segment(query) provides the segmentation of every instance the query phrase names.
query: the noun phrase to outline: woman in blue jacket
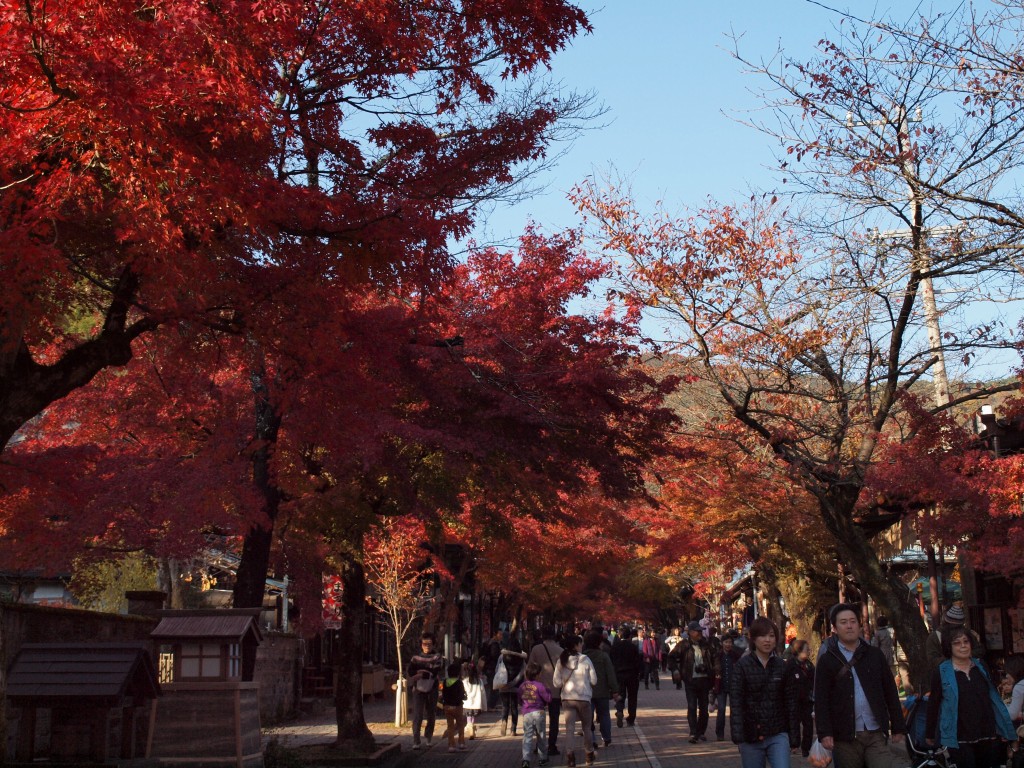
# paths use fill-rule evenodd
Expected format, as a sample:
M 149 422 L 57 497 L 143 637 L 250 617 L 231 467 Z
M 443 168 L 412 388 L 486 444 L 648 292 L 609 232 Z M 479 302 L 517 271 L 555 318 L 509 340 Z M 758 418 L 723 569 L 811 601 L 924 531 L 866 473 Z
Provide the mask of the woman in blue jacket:
M 927 712 L 925 739 L 930 746 L 936 742 L 949 750 L 951 758 L 959 768 L 997 768 L 1006 764 L 1008 742 L 1016 742 L 1016 735 L 1006 708 L 983 665 L 974 660 L 975 638 L 967 628 L 957 627 L 943 632 L 942 643 L 946 659 L 933 674 Z

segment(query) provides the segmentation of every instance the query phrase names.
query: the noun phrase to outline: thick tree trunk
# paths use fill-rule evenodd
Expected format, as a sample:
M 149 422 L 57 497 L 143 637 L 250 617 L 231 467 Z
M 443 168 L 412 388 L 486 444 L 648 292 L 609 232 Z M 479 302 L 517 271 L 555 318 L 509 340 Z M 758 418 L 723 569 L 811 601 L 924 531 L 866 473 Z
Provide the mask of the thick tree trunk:
M 914 597 L 903 582 L 894 574 L 887 574 L 876 552 L 860 527 L 854 523 L 852 513 L 858 489 L 837 490 L 831 498 L 819 499 L 821 514 L 829 530 L 836 539 L 841 556 L 859 583 L 862 590 L 871 595 L 889 618 L 895 631 L 896 639 L 907 656 L 911 680 L 917 690 L 922 691 L 926 689 L 927 662 L 925 648 L 927 632 L 920 618 Z
M 449 561 L 446 564 L 450 570 L 455 566 L 450 580 L 441 580 L 440 585 L 424 619 L 425 627 L 435 628 L 444 627 L 449 636 L 450 648 L 455 649 L 455 645 L 463 639 L 456 634 L 448 631 L 458 625 L 461 619 L 458 600 L 460 594 L 465 586 L 467 575 L 475 563 L 474 556 L 467 549 L 454 563 Z M 472 654 L 476 650 L 471 639 L 468 647 L 464 651 Z
M 253 526 L 245 537 L 233 592 L 233 603 L 235 608 L 251 608 L 262 607 L 268 570 L 272 538 L 272 530 L 262 526 Z
M 260 447 L 253 454 L 253 480 L 263 500 L 261 521 L 250 528 L 245 538 L 233 593 L 233 605 L 237 608 L 251 608 L 262 607 L 269 564 L 274 525 L 280 507 L 280 492 L 273 478 L 271 463 L 281 422 L 280 416 L 270 401 L 269 391 L 264 372 L 253 373 L 251 381 L 254 395 L 255 425 L 255 437 Z
M 374 737 L 366 725 L 362 703 L 363 632 L 366 619 L 366 585 L 364 568 L 357 557 L 350 556 L 341 561 L 342 603 L 342 620 L 340 630 L 336 633 L 333 657 L 335 661 L 335 697 L 337 732 L 336 747 L 370 752 L 374 746 Z M 352 550 L 360 551 L 358 546 Z
M 825 606 L 835 593 L 834 588 L 824 585 L 812 575 L 803 575 L 797 578 L 783 578 L 779 580 L 779 589 L 783 596 L 790 619 L 797 628 L 797 637 L 808 641 L 812 648 L 812 658 L 815 658 L 817 650 L 827 633 L 823 630 L 821 606 Z M 827 589 L 828 597 L 824 596 Z
M 778 628 L 780 635 L 777 639 L 781 645 L 784 639 L 784 623 L 787 618 L 782 607 L 782 598 L 777 571 L 768 561 L 761 546 L 751 536 L 741 535 L 737 538 L 746 549 L 750 559 L 755 565 L 758 582 L 758 586 L 765 594 L 767 602 L 767 618 L 774 622 Z M 756 602 L 757 598 L 756 591 L 753 597 Z

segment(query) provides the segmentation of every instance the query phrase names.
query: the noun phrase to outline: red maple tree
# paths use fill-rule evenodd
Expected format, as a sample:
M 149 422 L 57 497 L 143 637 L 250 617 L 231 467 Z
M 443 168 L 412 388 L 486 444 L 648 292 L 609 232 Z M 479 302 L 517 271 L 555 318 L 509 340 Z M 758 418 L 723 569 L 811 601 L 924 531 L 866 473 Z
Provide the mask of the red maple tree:
M 339 572 L 348 633 L 338 689 L 339 740 L 359 741 L 365 731 L 355 678 L 359 675 L 364 579 L 361 548 L 364 536 L 381 516 L 410 515 L 433 521 L 478 495 L 520 517 L 555 515 L 566 498 L 584 498 L 586 490 L 624 499 L 641 489 L 645 462 L 665 449 L 664 434 L 675 418 L 663 402 L 675 379 L 657 380 L 636 363 L 637 320 L 608 311 L 573 312 L 574 303 L 591 300 L 595 283 L 607 274 L 608 264 L 581 255 L 574 236 L 546 238 L 530 232 L 515 255 L 487 248 L 456 269 L 437 295 L 421 290 L 362 293 L 325 281 L 293 297 L 309 314 L 277 314 L 278 335 L 182 337 L 194 356 L 188 369 L 162 344 L 148 361 L 136 360 L 128 375 L 107 377 L 107 388 L 88 388 L 50 408 L 36 435 L 9 450 L 9 465 L 24 458 L 20 492 L 3 499 L 3 526 L 31 533 L 37 543 L 57 533 L 73 549 L 76 540 L 97 547 L 153 547 L 194 538 L 208 527 L 247 536 L 256 526 L 265 532 L 276 561 L 310 599 L 318 599 L 321 572 Z M 49 518 L 30 498 L 46 489 L 29 481 L 30 465 L 47 457 L 67 459 L 81 451 L 95 451 L 107 475 L 117 474 L 124 515 L 103 514 L 107 488 Z M 254 417 L 254 375 L 280 421 L 272 442 L 261 438 Z M 67 477 L 67 487 L 87 497 L 85 472 Z M 275 518 L 268 517 L 263 492 L 269 489 L 279 501 Z M 260 477 L 251 463 L 261 453 L 267 473 Z M 141 410 L 135 410 L 125 392 L 135 393 Z M 207 495 L 190 499 L 189 488 Z
M 293 1 L 229 3 L 170 2 L 141 8 L 135 3 L 7 3 L 0 5 L 0 127 L 6 150 L 0 165 L 0 244 L 5 278 L 0 291 L 0 446 L 50 404 L 90 381 L 104 367 L 124 365 L 137 350 L 136 340 L 167 322 L 242 333 L 277 315 L 273 304 L 287 288 L 324 279 L 372 280 L 377 286 L 435 275 L 448 264 L 447 239 L 466 234 L 479 199 L 508 192 L 531 164 L 543 163 L 545 146 L 568 115 L 579 115 L 586 101 L 521 84 L 588 24 L 582 10 L 563 0 L 410 4 L 393 0 L 366 3 Z

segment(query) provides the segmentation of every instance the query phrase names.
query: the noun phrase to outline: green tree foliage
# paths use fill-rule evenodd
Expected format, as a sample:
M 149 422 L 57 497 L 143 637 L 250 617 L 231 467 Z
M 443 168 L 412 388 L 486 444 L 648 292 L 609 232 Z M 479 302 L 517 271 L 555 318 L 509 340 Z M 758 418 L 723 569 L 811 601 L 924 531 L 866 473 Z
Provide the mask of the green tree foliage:
M 126 591 L 157 589 L 157 561 L 142 552 L 130 553 L 119 559 L 89 560 L 82 558 L 77 561 L 68 589 L 84 607 L 97 611 L 111 613 L 125 613 L 127 609 Z

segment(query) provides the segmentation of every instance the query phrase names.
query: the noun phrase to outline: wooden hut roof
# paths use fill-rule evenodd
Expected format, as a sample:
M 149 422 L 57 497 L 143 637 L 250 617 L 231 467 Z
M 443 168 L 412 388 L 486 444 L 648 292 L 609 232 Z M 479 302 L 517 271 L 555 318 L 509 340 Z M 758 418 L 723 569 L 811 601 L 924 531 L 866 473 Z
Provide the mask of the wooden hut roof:
M 156 671 L 148 651 L 139 644 L 89 644 L 56 643 L 52 644 L 27 644 L 21 647 L 8 674 L 6 695 L 14 704 L 23 704 L 30 700 L 45 705 L 47 700 L 69 699 L 88 699 L 113 703 L 128 695 L 154 698 L 160 694 Z
M 152 639 L 161 640 L 176 638 L 201 639 L 219 639 L 240 642 L 250 634 L 257 643 L 261 641 L 262 637 L 254 612 L 250 610 L 235 610 L 213 609 L 215 610 L 169 611 L 162 612 L 160 621 L 151 634 Z

